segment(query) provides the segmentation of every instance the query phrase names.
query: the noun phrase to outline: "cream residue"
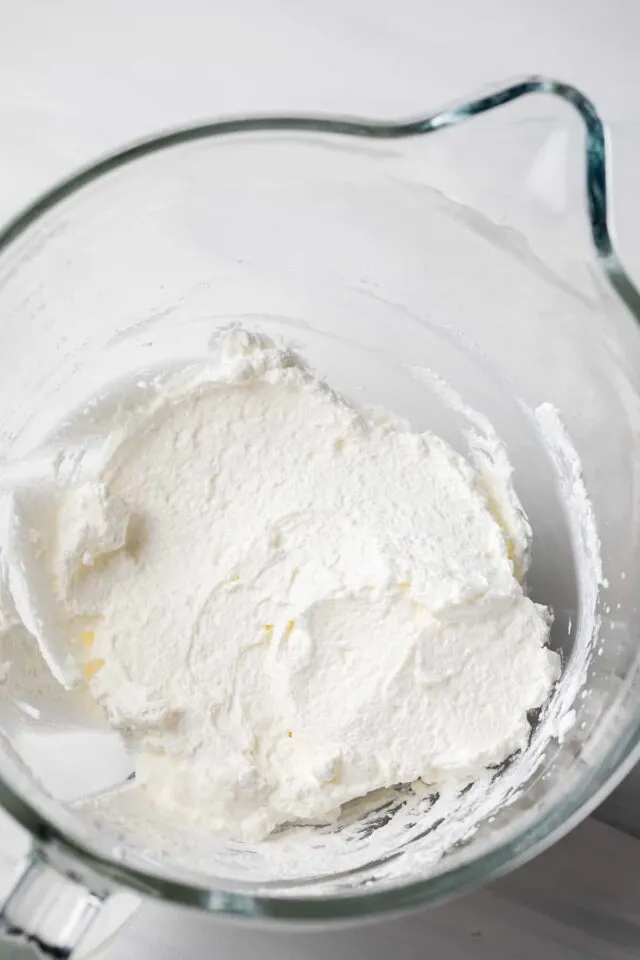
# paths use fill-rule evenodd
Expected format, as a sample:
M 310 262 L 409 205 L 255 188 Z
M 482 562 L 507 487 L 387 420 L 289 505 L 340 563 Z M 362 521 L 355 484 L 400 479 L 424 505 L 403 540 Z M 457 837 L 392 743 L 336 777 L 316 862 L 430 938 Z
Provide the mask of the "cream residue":
M 344 803 L 381 787 L 421 779 L 435 789 L 465 784 L 528 743 L 527 711 L 544 703 L 559 672 L 559 657 L 546 648 L 551 615 L 524 592 L 530 530 L 511 485 L 509 461 L 492 462 L 492 469 L 477 470 L 435 435 L 417 435 L 385 411 L 358 410 L 312 374 L 298 355 L 263 336 L 236 329 L 221 336 L 214 360 L 168 373 L 121 402 L 103 424 L 96 413 L 86 436 L 77 431 L 74 451 L 54 461 L 54 480 L 34 486 L 23 480 L 12 493 L 6 552 L 16 609 L 61 681 L 73 683 L 81 673 L 107 717 L 135 749 L 137 781 L 149 804 L 228 836 L 259 840 L 283 822 L 330 820 Z

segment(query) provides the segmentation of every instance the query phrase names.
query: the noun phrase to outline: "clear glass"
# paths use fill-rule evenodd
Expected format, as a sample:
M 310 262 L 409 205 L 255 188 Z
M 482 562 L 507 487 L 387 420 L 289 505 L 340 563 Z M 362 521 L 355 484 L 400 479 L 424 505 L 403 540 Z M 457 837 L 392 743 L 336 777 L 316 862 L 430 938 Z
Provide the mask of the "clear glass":
M 123 781 L 128 769 L 96 719 L 89 721 L 83 691 L 61 692 L 35 661 L 10 669 L 1 700 L 0 803 L 32 833 L 45 860 L 100 892 L 117 883 L 212 911 L 285 919 L 326 919 L 364 915 L 440 899 L 507 871 L 542 849 L 586 815 L 622 777 L 639 754 L 638 660 L 640 412 L 640 299 L 611 247 L 606 198 L 606 151 L 602 126 L 591 104 L 570 87 L 533 77 L 426 119 L 397 124 L 329 118 L 266 118 L 225 121 L 160 136 L 97 164 L 48 193 L 0 234 L 0 465 L 5 472 L 58 419 L 125 367 L 200 356 L 215 330 L 237 317 L 298 342 L 317 370 L 348 395 L 384 405 L 465 449 L 459 422 L 414 368 L 432 369 L 493 424 L 508 447 L 518 490 L 535 532 L 529 593 L 556 611 L 552 644 L 563 652 L 566 669 L 548 710 L 573 708 L 573 723 L 558 724 L 558 739 L 543 741 L 538 724 L 528 751 L 498 771 L 491 805 L 478 786 L 461 799 L 467 822 L 481 821 L 475 833 L 440 821 L 438 803 L 399 787 L 345 814 L 340 830 L 318 827 L 275 858 L 267 845 L 250 848 L 158 829 L 150 840 L 145 810 L 110 829 L 95 825 L 73 802 Z M 606 587 L 602 590 L 578 558 L 590 544 L 575 466 L 564 447 L 545 443 L 535 409 L 546 402 L 556 407 L 581 462 L 598 529 Z M 11 659 L 26 637 L 8 634 L 0 660 Z

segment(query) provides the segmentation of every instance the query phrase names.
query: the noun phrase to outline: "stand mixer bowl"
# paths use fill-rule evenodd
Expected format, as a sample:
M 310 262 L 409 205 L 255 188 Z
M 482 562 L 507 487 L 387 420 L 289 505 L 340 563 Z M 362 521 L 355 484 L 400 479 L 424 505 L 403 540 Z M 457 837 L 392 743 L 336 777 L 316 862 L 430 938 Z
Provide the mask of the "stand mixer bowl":
M 103 900 L 122 887 L 218 913 L 293 921 L 356 918 L 440 900 L 514 868 L 554 841 L 589 813 L 627 772 L 640 753 L 638 623 L 640 431 L 640 298 L 613 249 L 608 221 L 605 137 L 596 111 L 578 91 L 560 83 L 532 77 L 420 120 L 392 124 L 339 118 L 256 118 L 222 121 L 159 136 L 107 158 L 48 192 L 0 233 L 0 482 L 66 413 L 126 369 L 202 357 L 216 331 L 237 319 L 294 341 L 331 385 L 362 402 L 381 404 L 465 451 L 468 433 L 482 433 L 485 416 L 507 446 L 518 492 L 535 532 L 529 594 L 555 611 L 551 644 L 563 654 L 564 674 L 533 728 L 529 749 L 455 799 L 402 785 L 347 808 L 336 825 L 290 828 L 254 847 L 194 834 L 156 818 L 125 789 L 114 808 L 109 798 L 131 776 L 131 759 L 80 691 L 65 691 L 53 681 L 25 629 L 8 625 L 0 637 L 0 661 L 9 663 L 0 700 L 0 804 L 33 838 L 4 904 L 4 927 L 70 952 Z M 29 910 L 35 891 L 49 890 L 61 886 L 45 919 Z

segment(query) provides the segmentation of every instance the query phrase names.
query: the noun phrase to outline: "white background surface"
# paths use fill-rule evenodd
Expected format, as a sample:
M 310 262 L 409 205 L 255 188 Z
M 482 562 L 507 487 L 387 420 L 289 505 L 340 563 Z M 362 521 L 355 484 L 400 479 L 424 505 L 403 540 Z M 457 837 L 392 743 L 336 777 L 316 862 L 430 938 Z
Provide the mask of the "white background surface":
M 634 0 L 548 0 L 526 3 L 515 0 L 402 0 L 370 2 L 361 0 L 58 0 L 0 0 L 0 117 L 3 125 L 0 158 L 0 216 L 4 216 L 53 180 L 102 152 L 157 129 L 223 113 L 280 110 L 335 111 L 391 116 L 419 113 L 470 92 L 488 82 L 530 72 L 545 73 L 576 83 L 595 99 L 608 122 L 638 120 L 640 5 Z
M 127 140 L 167 127 L 219 114 L 264 111 L 335 111 L 392 117 L 419 113 L 471 92 L 489 82 L 531 72 L 546 73 L 577 84 L 596 101 L 614 134 L 617 209 L 627 213 L 620 228 L 623 252 L 632 271 L 640 272 L 640 189 L 635 181 L 640 159 L 640 56 L 640 4 L 635 0 L 536 0 L 472 0 L 437 3 L 427 0 L 163 0 L 0 0 L 0 219 L 4 219 L 56 179 Z M 591 820 L 540 860 L 485 892 L 430 913 L 360 931 L 292 935 L 247 933 L 190 915 L 178 922 L 175 912 L 150 904 L 108 954 L 109 960 L 125 960 L 147 954 L 158 958 L 247 957 L 261 951 L 274 958 L 377 957 L 499 958 L 576 957 L 640 957 L 640 845 Z M 627 787 L 608 807 L 609 816 L 640 827 L 640 785 Z

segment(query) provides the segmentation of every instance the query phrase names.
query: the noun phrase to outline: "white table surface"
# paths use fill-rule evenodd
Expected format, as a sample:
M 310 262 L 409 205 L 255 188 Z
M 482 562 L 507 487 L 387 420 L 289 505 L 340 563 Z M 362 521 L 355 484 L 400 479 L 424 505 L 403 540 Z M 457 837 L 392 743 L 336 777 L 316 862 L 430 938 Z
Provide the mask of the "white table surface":
M 0 221 L 56 179 L 123 142 L 166 127 L 224 113 L 282 110 L 335 111 L 383 116 L 411 115 L 467 94 L 485 83 L 531 72 L 546 73 L 577 84 L 595 100 L 613 132 L 617 194 L 628 213 L 618 230 L 630 269 L 640 272 L 640 190 L 635 179 L 640 147 L 640 4 L 635 0 L 537 0 L 536 4 L 507 0 L 393 0 L 128 0 L 0 0 Z M 640 842 L 592 819 L 533 863 L 488 889 L 436 910 L 363 929 L 309 934 L 252 932 L 148 903 L 105 955 L 110 960 L 251 956 L 262 951 L 269 958 L 409 958 L 431 956 L 444 960 L 462 958 L 640 958 Z M 640 834 L 640 774 L 636 772 L 603 808 L 603 817 Z

